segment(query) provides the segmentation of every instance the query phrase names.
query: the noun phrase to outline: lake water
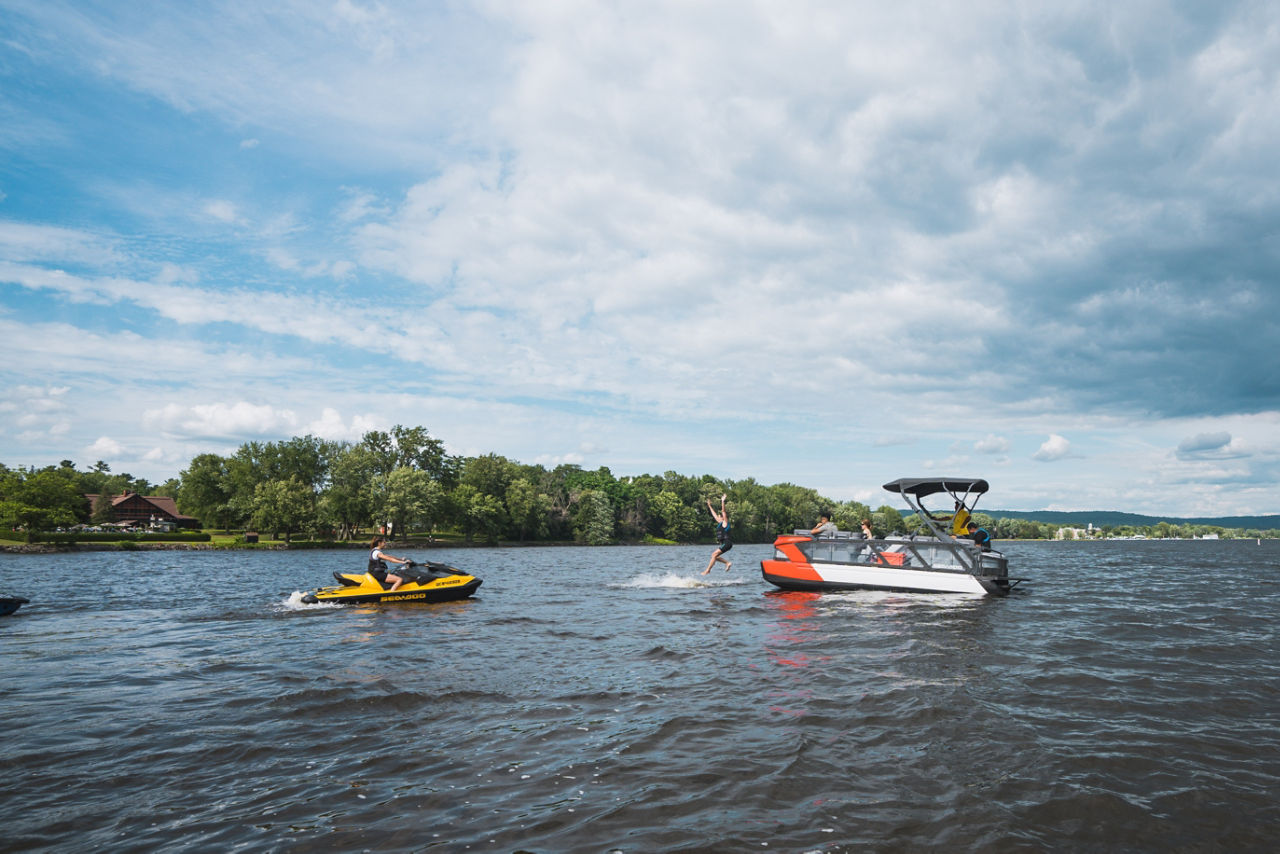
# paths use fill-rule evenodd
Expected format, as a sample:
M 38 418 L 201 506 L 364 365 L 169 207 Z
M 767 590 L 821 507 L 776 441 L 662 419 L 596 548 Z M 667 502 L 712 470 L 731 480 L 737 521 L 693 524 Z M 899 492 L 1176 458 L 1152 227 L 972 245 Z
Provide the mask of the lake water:
M 504 852 L 971 851 L 1274 851 L 1280 824 L 1280 663 L 1273 629 L 1280 618 L 1280 541 L 1007 543 L 1012 573 L 1031 580 L 1004 599 L 930 595 L 782 593 L 761 581 L 759 565 L 770 546 L 737 546 L 733 570 L 700 577 L 711 547 L 520 548 L 417 552 L 471 571 L 485 580 L 476 598 L 457 603 L 359 608 L 301 605 L 297 595 L 365 562 L 362 552 L 131 552 L 0 557 L 0 587 L 33 600 L 1 624 L 0 847 L 7 851 L 483 851 Z

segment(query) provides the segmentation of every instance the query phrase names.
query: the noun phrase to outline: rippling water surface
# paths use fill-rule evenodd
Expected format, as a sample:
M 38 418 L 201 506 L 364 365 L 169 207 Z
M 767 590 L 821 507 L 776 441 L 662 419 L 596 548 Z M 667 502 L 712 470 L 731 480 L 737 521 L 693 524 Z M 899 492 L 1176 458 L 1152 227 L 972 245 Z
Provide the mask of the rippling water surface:
M 865 593 L 819 595 L 777 592 L 759 578 L 767 546 L 737 546 L 733 571 L 699 576 L 711 548 L 560 548 L 439 551 L 414 555 L 449 561 L 486 581 L 474 599 L 458 603 L 352 608 L 301 605 L 298 593 L 325 584 L 334 569 L 360 568 L 362 552 L 178 552 L 0 556 L 0 586 L 33 601 L 0 621 L 1 812 L 4 850 L 653 852 L 658 851 L 1271 851 L 1280 825 L 1280 672 L 1273 628 L 1280 615 L 1280 541 L 1006 544 L 1013 572 L 1031 579 L 1007 599 Z

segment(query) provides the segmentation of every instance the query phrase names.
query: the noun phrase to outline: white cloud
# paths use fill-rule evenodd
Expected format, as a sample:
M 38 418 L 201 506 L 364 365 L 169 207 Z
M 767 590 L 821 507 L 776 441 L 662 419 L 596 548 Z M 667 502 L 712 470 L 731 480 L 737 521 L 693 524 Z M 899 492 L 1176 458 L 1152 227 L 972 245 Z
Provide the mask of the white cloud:
M 574 452 L 570 452 L 565 454 L 557 455 L 543 454 L 536 457 L 533 462 L 537 465 L 541 465 L 545 467 L 552 468 L 561 465 L 580 465 L 586 460 L 582 454 Z
M 165 274 L 151 281 L 112 277 L 83 277 L 23 264 L 0 263 L 0 281 L 12 282 L 32 290 L 45 290 L 65 295 L 73 301 L 103 304 L 131 303 L 179 323 L 196 324 L 228 322 L 276 334 L 297 336 L 303 339 L 323 343 L 338 341 L 357 347 L 372 347 L 385 352 L 395 349 L 410 333 L 410 324 L 421 333 L 429 331 L 428 318 L 399 319 L 400 328 L 381 319 L 380 314 L 366 305 L 341 305 L 311 294 L 302 295 L 249 289 L 220 290 L 171 284 Z M 411 355 L 442 355 L 448 351 L 437 339 L 421 341 L 407 352 Z
M 17 385 L 7 391 L 6 395 L 0 402 L 0 434 L 11 436 L 25 446 L 37 445 L 67 436 L 71 429 L 71 407 L 67 399 L 69 386 L 57 386 Z M 0 360 L 4 355 L 4 346 L 0 343 Z M 0 320 L 0 330 L 9 325 Z M 28 330 L 22 330 L 22 334 L 29 334 Z
M 1200 433 L 1181 441 L 1175 451 L 1175 456 L 1180 460 L 1186 461 L 1209 460 L 1222 460 L 1242 457 L 1248 455 L 1243 441 L 1232 437 L 1231 433 L 1226 431 L 1217 431 L 1208 433 Z
M 224 223 L 233 224 L 240 222 L 235 204 L 225 200 L 211 200 L 204 204 L 202 208 L 203 213 L 212 218 Z
M 984 438 L 974 443 L 973 447 L 976 452 L 982 454 L 990 454 L 995 455 L 1007 453 L 1010 447 L 1010 442 L 1007 438 L 993 434 L 988 434 Z
M 189 406 L 171 404 L 144 412 L 141 420 L 148 429 L 161 431 L 176 438 L 241 438 L 288 435 L 297 428 L 299 421 L 293 410 L 279 409 L 266 404 L 254 404 L 244 401 L 232 403 L 197 404 Z
M 1219 451 L 1228 445 L 1232 438 L 1230 432 L 1222 431 L 1211 433 L 1201 433 L 1180 442 L 1177 449 L 1179 455 L 1192 455 L 1207 452 Z
M 20 323 L 0 317 L 0 365 L 31 365 L 33 374 L 47 373 L 63 378 L 84 373 L 98 378 L 99 389 L 111 389 L 116 383 L 136 381 L 181 383 L 217 364 L 219 375 L 206 379 L 209 386 L 223 380 L 233 385 L 251 381 L 281 381 L 314 367 L 313 361 L 260 348 L 237 349 L 205 344 L 198 339 L 145 338 L 129 330 L 102 334 L 65 323 Z M 48 392 L 25 394 L 26 410 L 61 410 L 66 388 L 59 386 Z
M 48 262 L 60 264 L 89 264 L 97 266 L 111 266 L 119 262 L 120 258 L 110 238 L 85 230 L 0 220 L 0 260 L 17 263 L 32 262 Z
M 1033 456 L 1033 459 L 1043 462 L 1049 462 L 1063 459 L 1072 455 L 1070 441 L 1057 434 L 1051 434 Z
M 345 188 L 348 194 L 347 202 L 337 212 L 337 218 L 343 223 L 353 223 L 373 217 L 385 218 L 390 215 L 391 211 L 390 207 L 381 201 L 374 193 L 354 188 Z
M 357 441 L 369 431 L 380 429 L 380 419 L 362 415 L 354 415 L 349 422 L 344 421 L 339 411 L 331 407 L 325 407 L 319 418 L 306 425 L 302 433 L 333 441 Z
M 0 413 L 16 412 L 25 415 L 60 411 L 66 408 L 65 398 L 71 387 L 65 386 L 41 386 L 19 385 L 9 390 L 4 399 L 0 400 Z
M 246 150 L 256 148 L 261 142 L 255 138 L 248 138 L 241 141 L 239 145 L 241 149 L 245 149 Z
M 296 257 L 291 253 L 284 249 L 277 247 L 270 247 L 264 253 L 267 260 L 273 265 L 282 270 L 295 270 L 300 266 Z
M 86 453 L 99 459 L 114 459 L 123 455 L 125 451 L 123 446 L 115 440 L 107 436 L 101 436 L 91 445 L 85 449 Z

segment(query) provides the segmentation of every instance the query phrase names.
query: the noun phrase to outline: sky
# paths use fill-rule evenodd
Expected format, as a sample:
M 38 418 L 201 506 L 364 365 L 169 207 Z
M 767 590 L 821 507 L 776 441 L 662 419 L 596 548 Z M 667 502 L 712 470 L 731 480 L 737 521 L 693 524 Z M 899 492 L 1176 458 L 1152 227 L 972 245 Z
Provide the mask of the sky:
M 304 435 L 356 442 L 367 430 L 422 425 L 455 455 L 496 453 L 524 463 L 608 466 L 616 476 L 666 472 L 804 485 L 835 499 L 896 504 L 880 485 L 900 477 L 986 477 L 992 488 L 978 509 L 1114 510 L 1176 516 L 1280 513 L 1280 6 L 1265 2 L 698 2 L 366 2 L 81 2 L 0 0 L 0 463 L 17 466 L 96 462 L 158 482 L 177 475 L 196 454 Z

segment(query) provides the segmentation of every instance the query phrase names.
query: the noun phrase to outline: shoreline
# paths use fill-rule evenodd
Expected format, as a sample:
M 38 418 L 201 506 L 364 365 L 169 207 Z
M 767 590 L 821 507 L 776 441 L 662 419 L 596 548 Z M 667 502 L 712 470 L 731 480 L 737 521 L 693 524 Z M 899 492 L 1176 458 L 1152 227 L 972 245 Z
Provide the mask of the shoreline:
M 286 543 L 282 541 L 221 544 L 217 543 L 157 542 L 33 543 L 0 543 L 0 554 L 52 554 L 70 552 L 115 551 L 312 551 L 335 550 L 369 550 L 368 541 L 328 542 L 303 541 L 296 543 Z M 548 542 L 500 542 L 492 544 L 480 542 L 449 542 L 409 540 L 388 544 L 388 549 L 456 549 L 553 547 L 582 547 L 586 544 L 562 541 Z M 610 544 L 615 546 L 666 545 L 629 542 Z
M 167 542 L 114 542 L 61 544 L 55 543 L 0 543 L 0 554 L 50 554 L 103 551 L 294 551 L 363 550 L 368 548 L 368 543 L 361 541 L 322 543 L 303 541 L 299 543 L 286 543 L 282 541 L 249 544 L 243 543 L 230 544 Z M 588 545 L 569 541 L 541 542 L 501 542 L 495 543 L 435 542 L 410 540 L 391 544 L 391 549 L 437 549 L 456 548 L 460 549 L 557 547 L 578 548 Z M 1108 538 L 1104 539 L 1061 540 L 1039 539 L 1000 539 L 1000 543 L 1198 542 L 1205 540 L 1177 539 L 1152 539 Z M 702 543 L 666 543 L 620 542 L 606 545 L 619 547 L 638 546 L 669 547 L 674 546 L 715 546 L 714 542 Z M 1211 542 L 1248 541 L 1258 539 L 1253 537 L 1235 537 L 1206 541 Z M 738 545 L 769 545 L 769 543 L 741 543 Z

